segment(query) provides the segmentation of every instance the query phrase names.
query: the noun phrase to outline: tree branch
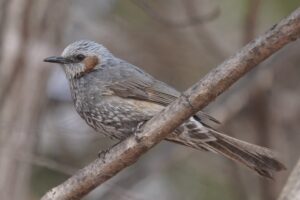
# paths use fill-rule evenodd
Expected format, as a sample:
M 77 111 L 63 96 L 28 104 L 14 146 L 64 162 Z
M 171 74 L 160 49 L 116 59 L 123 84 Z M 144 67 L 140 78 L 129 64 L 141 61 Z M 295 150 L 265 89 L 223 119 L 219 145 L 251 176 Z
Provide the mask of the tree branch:
M 245 44 L 254 38 L 256 33 L 257 27 L 258 17 L 261 5 L 261 0 L 248 0 L 248 4 L 250 4 L 246 6 L 249 8 L 247 11 L 245 19 L 244 28 L 244 33 L 243 44 Z
M 215 7 L 209 14 L 201 16 L 195 16 L 191 17 L 188 21 L 172 21 L 168 19 L 161 14 L 160 14 L 156 11 L 144 0 L 132 0 L 132 2 L 140 8 L 144 10 L 147 15 L 158 22 L 167 27 L 174 28 L 185 28 L 191 26 L 199 25 L 204 23 L 209 22 L 215 19 L 220 15 L 220 11 L 219 7 Z
M 139 157 L 163 139 L 177 127 L 191 116 L 204 107 L 250 70 L 288 43 L 292 42 L 300 37 L 300 8 L 291 14 L 288 18 L 284 19 L 277 25 L 275 25 L 263 35 L 251 42 L 230 58 L 213 70 L 202 79 L 182 94 L 182 96 L 168 106 L 160 113 L 147 122 L 143 127 L 140 133 L 131 135 L 131 136 L 105 153 L 100 157 L 87 166 L 80 170 L 73 176 L 60 185 L 52 189 L 42 198 L 43 200 L 56 199 L 64 200 L 73 199 L 79 199 L 88 193 L 93 189 L 117 174 L 118 172 L 136 162 Z
M 278 200 L 299 200 L 300 198 L 300 159 L 299 159 L 290 176 L 289 177 L 287 182 L 282 191 Z

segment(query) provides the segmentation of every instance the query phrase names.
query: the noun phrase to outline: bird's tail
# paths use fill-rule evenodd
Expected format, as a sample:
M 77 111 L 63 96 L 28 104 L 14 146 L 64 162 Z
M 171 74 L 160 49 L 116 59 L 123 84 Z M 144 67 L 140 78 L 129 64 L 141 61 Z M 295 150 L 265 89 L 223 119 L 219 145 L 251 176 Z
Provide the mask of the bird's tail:
M 189 121 L 191 122 L 184 124 L 181 131 L 170 135 L 167 140 L 178 143 L 197 149 L 206 150 L 214 152 L 222 155 L 230 159 L 243 164 L 249 168 L 253 170 L 260 175 L 265 177 L 272 178 L 273 172 L 284 170 L 285 166 L 280 162 L 276 158 L 273 152 L 266 148 L 262 147 L 242 141 L 220 133 L 209 127 L 204 126 L 198 122 Z M 195 127 L 195 122 L 197 124 Z

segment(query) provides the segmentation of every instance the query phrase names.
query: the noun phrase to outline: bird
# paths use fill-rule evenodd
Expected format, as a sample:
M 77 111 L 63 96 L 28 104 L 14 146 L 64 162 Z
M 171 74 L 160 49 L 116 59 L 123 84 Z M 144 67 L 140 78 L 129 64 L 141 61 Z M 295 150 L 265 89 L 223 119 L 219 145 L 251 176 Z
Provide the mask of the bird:
M 96 42 L 88 40 L 79 40 L 70 44 L 65 48 L 60 56 L 53 56 L 45 58 L 43 62 L 55 63 L 61 65 L 65 73 L 69 83 L 72 98 L 75 108 L 78 113 L 86 122 L 90 126 L 100 133 L 110 138 L 120 141 L 135 133 L 140 125 L 146 122 L 168 105 L 179 97 L 181 93 L 167 84 L 155 78 L 140 68 L 126 61 L 115 56 L 104 46 Z M 187 120 L 166 137 L 165 140 L 193 148 L 194 149 L 207 151 L 222 155 L 232 160 L 242 164 L 255 172 L 262 177 L 273 178 L 274 173 L 285 169 L 285 166 L 278 160 L 276 155 L 269 149 L 237 139 L 222 133 L 211 126 L 208 122 L 219 123 L 216 119 L 201 111 L 200 111 Z

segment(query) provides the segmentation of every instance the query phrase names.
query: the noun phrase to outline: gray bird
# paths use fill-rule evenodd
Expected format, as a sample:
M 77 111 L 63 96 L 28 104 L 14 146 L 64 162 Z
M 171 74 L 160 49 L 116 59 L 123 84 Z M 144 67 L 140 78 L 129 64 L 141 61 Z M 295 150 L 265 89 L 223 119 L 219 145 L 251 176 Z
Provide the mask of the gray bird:
M 180 93 L 169 85 L 156 79 L 139 68 L 123 60 L 116 57 L 108 50 L 104 46 L 92 41 L 83 40 L 74 42 L 65 48 L 61 56 L 55 56 L 44 59 L 45 62 L 57 63 L 61 64 L 64 70 L 70 86 L 72 98 L 76 109 L 80 116 L 92 127 L 97 131 L 113 139 L 122 140 L 137 131 L 137 127 L 151 118 L 174 100 L 179 97 Z M 167 136 L 166 140 L 181 144 L 196 149 L 209 151 L 220 154 L 228 158 L 241 163 L 253 170 L 260 175 L 265 177 L 272 178 L 272 172 L 279 171 L 285 169 L 284 165 L 280 163 L 269 149 L 265 148 L 242 141 L 223 134 L 210 127 L 207 123 L 208 121 L 217 123 L 217 120 L 202 112 L 198 113 L 185 122 L 172 133 Z

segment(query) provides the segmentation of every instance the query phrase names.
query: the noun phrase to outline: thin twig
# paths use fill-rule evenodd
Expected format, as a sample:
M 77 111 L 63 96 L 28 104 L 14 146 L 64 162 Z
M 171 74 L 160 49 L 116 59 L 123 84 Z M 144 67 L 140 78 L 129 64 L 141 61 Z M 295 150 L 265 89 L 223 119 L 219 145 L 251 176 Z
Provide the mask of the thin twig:
M 8 9 L 10 1 L 8 0 L 2 0 L 0 6 L 0 11 L 1 9 L 0 16 L 0 62 L 2 61 L 3 55 L 3 48 L 4 34 L 6 30 L 6 26 L 8 13 Z
M 217 60 L 221 61 L 225 59 L 225 54 L 227 53 L 223 51 L 225 50 L 222 50 L 220 45 L 215 40 L 210 32 L 206 30 L 204 26 L 193 26 L 195 27 L 191 27 L 194 32 L 195 35 L 201 43 L 201 45 L 205 48 L 209 55 L 211 55 Z M 182 4 L 185 9 L 186 14 L 190 22 L 198 14 L 196 5 L 194 1 L 190 1 L 182 0 L 181 1 Z
M 263 35 L 258 38 L 247 45 L 234 55 L 212 71 L 185 92 L 175 101 L 168 106 L 160 113 L 147 122 L 139 134 L 133 134 L 125 140 L 112 148 L 90 164 L 79 171 L 63 183 L 47 192 L 42 200 L 57 199 L 65 200 L 72 199 L 79 199 L 95 188 L 111 178 L 123 169 L 135 163 L 139 157 L 163 139 L 177 127 L 191 116 L 204 107 L 218 96 L 249 71 L 278 50 L 284 46 L 300 37 L 300 8 L 295 11 L 287 18 L 282 20 L 278 25 L 274 26 Z
M 247 43 L 255 37 L 255 35 L 257 27 L 257 21 L 259 13 L 259 9 L 261 4 L 261 0 L 248 0 L 249 5 L 246 5 L 250 8 L 247 11 L 246 17 L 245 18 L 244 29 L 244 33 L 243 44 L 245 44 Z
M 220 11 L 219 7 L 215 7 L 210 13 L 202 16 L 194 16 L 187 21 L 173 21 L 169 19 L 168 19 L 159 13 L 154 10 L 149 4 L 144 1 L 146 0 L 132 0 L 132 2 L 140 8 L 145 11 L 146 14 L 156 21 L 166 26 L 174 28 L 184 28 L 186 27 L 198 25 L 209 22 L 215 19 L 220 15 Z

